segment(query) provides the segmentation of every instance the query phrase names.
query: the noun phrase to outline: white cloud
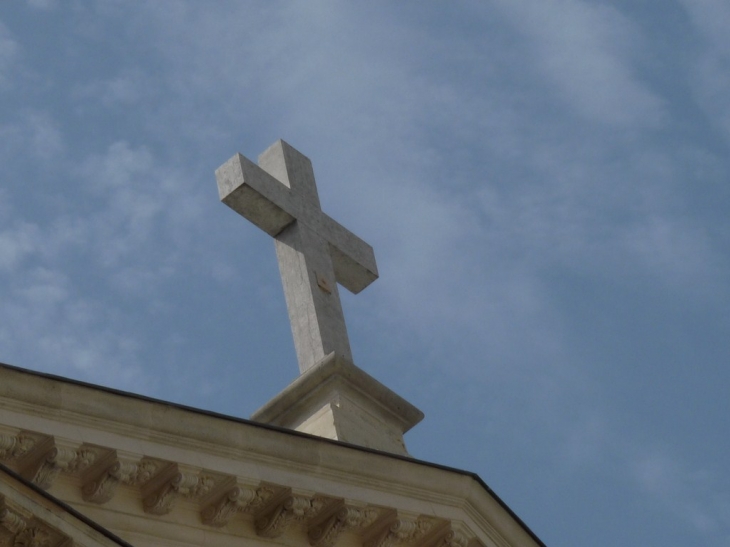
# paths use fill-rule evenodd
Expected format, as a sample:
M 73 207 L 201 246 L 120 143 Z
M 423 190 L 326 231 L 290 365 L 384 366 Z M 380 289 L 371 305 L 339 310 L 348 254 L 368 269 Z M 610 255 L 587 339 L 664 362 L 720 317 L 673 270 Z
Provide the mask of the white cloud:
M 693 22 L 704 37 L 718 49 L 718 53 L 726 56 L 730 56 L 730 36 L 727 31 L 730 24 L 730 4 L 722 0 L 680 0 L 680 4 L 687 10 Z
M 5 85 L 7 82 L 7 72 L 12 65 L 18 53 L 19 47 L 6 27 L 0 21 L 0 85 Z
M 714 251 L 707 237 L 699 227 L 692 226 L 678 219 L 664 216 L 653 216 L 629 227 L 623 235 L 625 248 L 639 260 L 652 273 L 670 286 L 687 288 L 691 287 L 711 295 L 716 293 L 717 288 L 714 283 L 708 283 L 712 278 L 715 269 L 723 267 L 715 262 Z
M 144 148 L 133 150 L 128 143 L 123 141 L 119 141 L 110 145 L 104 155 L 92 156 L 85 160 L 81 170 L 86 177 L 92 191 L 108 196 L 107 192 L 114 189 L 122 190 L 126 188 L 139 188 L 142 184 L 146 175 L 148 175 L 153 166 L 153 158 L 150 152 Z
M 724 134 L 726 142 L 730 143 L 730 34 L 727 30 L 730 26 L 730 4 L 722 0 L 681 0 L 681 3 L 688 12 L 695 27 L 702 46 L 697 59 L 693 64 L 693 77 L 691 81 L 698 102 L 706 114 L 709 122 L 720 129 Z
M 38 112 L 27 112 L 26 119 L 30 148 L 37 156 L 45 160 L 48 160 L 58 156 L 63 151 L 64 147 L 62 134 L 56 123 L 46 114 Z
M 13 225 L 4 229 L 0 229 L 0 271 L 11 272 L 16 269 L 22 263 L 23 259 L 31 255 L 39 250 L 42 244 L 42 235 L 40 229 L 35 224 L 22 222 L 18 222 Z
M 634 478 L 643 492 L 668 509 L 674 516 L 687 522 L 699 532 L 719 539 L 729 523 L 727 510 L 730 499 L 727 494 L 721 491 L 722 486 L 716 484 L 718 477 L 708 471 L 687 469 L 680 461 L 663 451 L 651 451 L 635 457 L 631 463 L 631 470 Z
M 500 0 L 498 4 L 514 23 L 532 42 L 532 53 L 537 60 L 538 67 L 559 91 L 568 106 L 574 108 L 585 118 L 611 126 L 628 127 L 642 127 L 658 125 L 663 117 L 662 101 L 639 79 L 633 57 L 640 48 L 641 36 L 631 22 L 612 6 L 589 3 L 579 0 Z
M 68 297 L 67 279 L 63 274 L 42 268 L 35 268 L 29 272 L 29 280 L 31 281 L 18 289 L 16 293 L 34 309 L 53 308 L 66 302 Z
M 138 303 L 137 309 L 149 311 L 156 307 L 155 289 L 178 270 L 186 239 L 178 233 L 192 230 L 199 219 L 201 200 L 186 178 L 175 169 L 161 164 L 148 149 L 116 141 L 102 154 L 89 156 L 75 168 L 67 167 L 70 161 L 64 153 L 61 172 L 53 172 L 53 191 L 46 189 L 49 201 L 65 204 L 47 210 L 50 214 L 37 223 L 18 221 L 9 198 L 3 200 L 0 210 L 0 272 L 8 275 L 1 289 L 0 336 L 6 360 L 118 387 L 131 387 L 139 381 L 151 391 L 154 384 L 139 367 L 139 356 L 145 343 L 139 341 L 143 337 L 120 309 L 129 302 L 113 303 L 113 295 L 120 293 Z M 46 131 L 43 116 L 28 116 L 10 129 L 17 137 L 14 146 L 35 141 L 40 146 L 54 151 L 54 135 Z M 56 154 L 64 149 L 55 146 Z
M 35 368 L 68 375 L 119 387 L 130 387 L 146 376 L 138 366 L 138 345 L 114 316 L 114 310 L 79 293 L 72 280 L 62 270 L 45 267 L 33 267 L 25 270 L 22 275 L 16 276 L 3 289 L 3 306 L 0 310 L 0 337 L 5 359 L 18 364 L 31 364 Z M 152 382 L 148 379 L 142 384 L 152 386 Z
M 156 254 L 154 263 L 144 266 L 145 257 L 164 239 L 178 237 L 180 232 L 187 233 L 199 220 L 203 201 L 184 174 L 157 161 L 149 150 L 143 147 L 134 149 L 128 143 L 119 141 L 109 146 L 105 153 L 87 158 L 78 171 L 85 181 L 86 189 L 101 205 L 87 220 L 87 229 L 98 260 L 104 267 L 115 270 L 124 267 L 131 260 L 134 264 L 133 268 L 144 268 L 132 276 L 128 276 L 124 286 L 130 289 L 133 279 L 149 281 L 151 277 L 169 276 L 169 267 L 159 267 L 182 252 L 180 248 L 170 246 L 163 255 Z
M 492 257 L 502 269 L 518 266 L 530 271 L 555 268 L 607 279 L 613 283 L 650 278 L 665 290 L 705 297 L 719 289 L 729 265 L 721 250 L 721 243 L 712 237 L 707 224 L 683 198 L 684 186 L 695 166 L 709 172 L 714 177 L 723 172 L 704 155 L 694 156 L 681 151 L 673 153 L 645 148 L 627 147 L 620 164 L 611 159 L 612 148 L 624 145 L 600 138 L 577 142 L 567 139 L 547 143 L 525 139 L 521 169 L 525 174 L 501 185 L 498 181 L 485 185 L 475 193 L 472 205 L 480 210 L 484 219 L 481 229 Z
M 49 10 L 57 8 L 57 0 L 26 0 L 29 6 L 35 9 L 45 10 Z
M 0 127 L 0 154 L 11 157 L 18 153 L 26 157 L 34 157 L 46 162 L 57 159 L 63 152 L 65 148 L 62 133 L 56 121 L 47 112 L 27 108 L 20 111 L 14 120 L 8 122 Z
M 148 74 L 141 71 L 138 67 L 121 70 L 119 74 L 111 78 L 84 83 L 76 86 L 72 94 L 77 100 L 84 101 L 95 100 L 105 107 L 119 107 L 128 108 L 156 94 L 160 85 Z

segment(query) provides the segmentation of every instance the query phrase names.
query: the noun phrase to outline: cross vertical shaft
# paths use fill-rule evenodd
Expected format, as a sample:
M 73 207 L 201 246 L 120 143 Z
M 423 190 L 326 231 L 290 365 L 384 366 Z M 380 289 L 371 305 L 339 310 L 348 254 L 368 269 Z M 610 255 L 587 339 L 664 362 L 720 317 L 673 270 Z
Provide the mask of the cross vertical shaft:
M 280 233 L 275 240 L 275 244 L 279 267 L 300 369 L 302 373 L 333 351 L 352 361 L 351 351 L 337 285 L 334 281 L 334 273 L 327 242 L 304 224 L 294 222 Z
M 275 237 L 276 252 L 299 365 L 302 373 L 333 351 L 352 361 L 351 351 L 328 242 L 303 222 L 294 220 Z M 259 166 L 286 184 L 295 195 L 311 207 L 321 209 L 311 161 L 291 147 L 277 143 L 260 155 Z

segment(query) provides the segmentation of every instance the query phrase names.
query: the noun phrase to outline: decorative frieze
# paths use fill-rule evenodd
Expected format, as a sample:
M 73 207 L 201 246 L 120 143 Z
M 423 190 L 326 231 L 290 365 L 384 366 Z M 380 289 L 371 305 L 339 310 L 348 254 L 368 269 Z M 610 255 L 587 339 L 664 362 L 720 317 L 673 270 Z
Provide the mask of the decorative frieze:
M 136 470 L 129 478 L 128 484 L 135 486 L 141 486 L 146 484 L 164 468 L 169 466 L 171 463 L 147 458 L 143 458 L 136 466 Z

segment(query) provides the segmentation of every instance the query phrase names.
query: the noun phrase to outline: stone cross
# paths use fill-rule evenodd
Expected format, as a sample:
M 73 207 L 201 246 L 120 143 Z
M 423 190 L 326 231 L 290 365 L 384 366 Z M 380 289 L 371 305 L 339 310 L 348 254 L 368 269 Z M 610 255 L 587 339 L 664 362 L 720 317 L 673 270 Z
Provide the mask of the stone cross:
M 259 156 L 258 166 L 238 153 L 215 172 L 221 201 L 275 238 L 275 245 L 300 371 L 304 373 L 332 352 L 351 361 L 352 356 L 338 290 L 337 283 L 357 294 L 379 276 L 372 247 L 322 212 L 310 159 L 280 139 Z

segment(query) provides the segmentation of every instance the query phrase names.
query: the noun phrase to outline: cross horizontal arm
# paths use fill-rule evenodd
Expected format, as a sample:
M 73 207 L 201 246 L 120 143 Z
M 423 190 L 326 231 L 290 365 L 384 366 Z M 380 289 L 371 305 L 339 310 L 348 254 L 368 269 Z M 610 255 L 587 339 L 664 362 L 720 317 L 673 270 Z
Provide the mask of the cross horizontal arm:
M 336 281 L 353 293 L 357 294 L 378 278 L 378 272 L 373 248 L 357 236 L 323 213 L 321 217 L 321 227 L 315 229 L 321 234 L 326 234 L 326 238 L 330 244 L 331 255 Z
M 236 154 L 224 164 L 217 169 L 215 173 L 221 201 L 256 225 L 271 236 L 275 236 L 296 219 L 291 210 L 295 208 L 290 198 L 288 189 L 279 181 L 255 164 L 240 154 Z
M 378 277 L 377 265 L 372 247 L 333 219 L 319 210 L 304 207 L 294 198 L 286 185 L 240 154 L 237 154 L 215 171 L 221 201 L 256 225 L 271 236 L 275 236 L 295 220 L 307 225 L 330 244 L 331 254 L 336 281 L 353 293 L 360 292 Z

